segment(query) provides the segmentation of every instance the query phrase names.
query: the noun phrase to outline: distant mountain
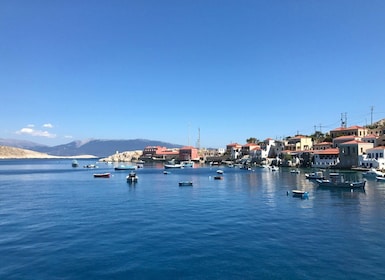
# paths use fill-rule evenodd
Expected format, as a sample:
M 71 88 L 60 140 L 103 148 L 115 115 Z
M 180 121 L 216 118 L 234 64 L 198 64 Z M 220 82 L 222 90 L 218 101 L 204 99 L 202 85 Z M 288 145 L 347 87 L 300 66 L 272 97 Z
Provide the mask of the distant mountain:
M 35 148 L 39 149 L 41 148 L 48 147 L 48 146 L 40 144 L 31 141 L 12 139 L 6 139 L 0 138 L 0 146 L 7 146 L 24 149 L 34 150 Z
M 142 150 L 148 146 L 164 146 L 170 148 L 180 148 L 182 145 L 153 140 L 140 139 L 124 140 L 102 140 L 98 139 L 83 141 L 75 141 L 65 144 L 51 147 L 37 144 L 32 142 L 6 139 L 0 139 L 0 145 L 9 146 L 31 150 L 56 156 L 65 156 L 88 155 L 93 155 L 97 157 L 106 157 L 116 153 L 125 151 Z

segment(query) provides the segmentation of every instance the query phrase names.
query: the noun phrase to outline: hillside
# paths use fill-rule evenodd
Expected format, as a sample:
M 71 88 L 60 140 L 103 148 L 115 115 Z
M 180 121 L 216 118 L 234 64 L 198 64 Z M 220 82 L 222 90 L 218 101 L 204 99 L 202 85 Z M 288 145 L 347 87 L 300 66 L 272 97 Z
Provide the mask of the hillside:
M 42 159 L 57 158 L 61 158 L 63 157 L 49 155 L 45 153 L 42 153 L 30 150 L 12 147 L 6 146 L 0 146 L 0 159 Z M 94 158 L 94 156 L 85 155 L 83 156 L 78 156 L 77 158 L 81 157 L 86 158 Z

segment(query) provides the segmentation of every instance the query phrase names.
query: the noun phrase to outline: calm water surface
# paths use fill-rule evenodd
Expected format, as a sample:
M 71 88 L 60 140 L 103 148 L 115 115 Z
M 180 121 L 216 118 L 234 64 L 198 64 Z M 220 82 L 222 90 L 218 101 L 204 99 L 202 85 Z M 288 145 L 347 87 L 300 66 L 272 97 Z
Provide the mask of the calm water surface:
M 171 170 L 171 174 L 164 175 L 162 165 L 152 165 L 136 170 L 140 180 L 134 185 L 130 185 L 124 180 L 129 171 L 114 171 L 113 166 L 98 162 L 99 169 L 85 169 L 83 165 L 96 162 L 81 160 L 79 168 L 71 168 L 71 160 L 1 160 L 0 168 L 0 279 L 364 279 L 385 279 L 385 183 L 368 180 L 365 192 L 353 191 L 319 190 L 314 182 L 305 179 L 304 173 L 311 170 L 302 170 L 301 174 L 291 174 L 287 168 L 276 172 L 260 169 L 250 171 L 221 167 L 224 171 L 223 180 L 214 180 L 218 167 L 204 166 L 192 169 Z M 309 192 L 309 199 L 294 198 L 286 193 L 293 189 L 302 189 Z M 93 178 L 93 173 L 112 172 L 110 179 Z M 194 187 L 178 187 L 178 181 L 193 180 Z M 361 174 L 351 172 L 346 175 L 360 178 Z

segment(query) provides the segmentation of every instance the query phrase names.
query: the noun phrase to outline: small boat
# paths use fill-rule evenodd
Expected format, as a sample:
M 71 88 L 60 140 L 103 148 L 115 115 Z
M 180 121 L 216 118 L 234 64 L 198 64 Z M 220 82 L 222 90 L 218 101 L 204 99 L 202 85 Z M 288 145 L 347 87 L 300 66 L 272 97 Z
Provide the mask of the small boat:
M 85 168 L 97 168 L 97 165 L 93 164 L 88 164 L 83 166 Z
M 305 177 L 308 179 L 316 179 L 314 180 L 320 179 L 320 180 L 324 179 L 324 175 L 322 171 L 316 171 L 318 172 L 314 172 L 305 174 Z
M 292 190 L 293 197 L 309 198 L 308 197 L 308 192 L 301 190 Z
M 361 181 L 358 181 L 354 182 L 345 180 L 344 175 L 339 173 L 331 173 L 329 174 L 330 178 L 328 179 L 318 179 L 316 180 L 318 184 L 319 187 L 340 188 L 361 189 L 365 187 L 366 182 L 365 180 Z
M 184 166 L 182 167 L 188 167 L 193 168 L 194 166 L 194 162 L 192 161 L 184 161 L 180 163 Z
M 168 169 L 175 168 L 184 168 L 184 165 L 182 164 L 166 164 L 165 163 L 164 168 Z
M 385 176 L 377 176 L 376 179 L 377 181 L 381 181 L 385 182 Z
M 370 178 L 383 177 L 385 176 L 385 173 L 378 170 L 374 168 L 371 168 L 371 169 L 363 173 L 362 176 L 366 178 Z
M 73 168 L 74 167 L 78 167 L 79 165 L 79 164 L 77 160 L 73 160 L 71 164 Z
M 121 170 L 136 170 L 137 168 L 137 166 L 131 165 L 120 165 L 114 168 L 114 169 L 118 171 Z
M 225 173 L 224 172 L 224 171 L 219 169 L 219 170 L 216 171 L 216 173 L 221 174 Z
M 271 168 L 271 171 L 278 171 L 279 169 L 279 167 L 277 166 L 272 165 L 270 168 Z
M 164 173 L 166 175 L 172 173 L 169 171 L 163 171 L 163 175 Z
M 110 178 L 111 174 L 109 173 L 97 173 L 92 175 L 96 178 Z
M 214 180 L 222 180 L 223 178 L 223 176 L 217 175 L 219 176 L 214 176 Z
M 180 181 L 179 184 L 179 186 L 193 186 L 193 182 L 191 181 Z
M 300 170 L 298 169 L 294 169 L 290 170 L 290 173 L 295 174 L 299 174 L 300 172 Z
M 133 183 L 138 181 L 138 177 L 135 172 L 130 172 L 128 176 L 126 176 L 126 179 L 128 183 Z

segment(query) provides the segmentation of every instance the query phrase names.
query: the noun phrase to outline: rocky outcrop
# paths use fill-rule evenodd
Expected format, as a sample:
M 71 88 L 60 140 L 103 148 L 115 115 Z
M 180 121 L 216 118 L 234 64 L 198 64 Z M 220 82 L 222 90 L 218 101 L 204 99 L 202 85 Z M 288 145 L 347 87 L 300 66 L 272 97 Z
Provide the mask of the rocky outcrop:
M 112 155 L 105 158 L 100 159 L 99 161 L 106 162 L 129 162 L 134 161 L 139 159 L 142 154 L 142 152 L 141 150 L 137 150 L 135 151 L 127 151 L 120 153 L 116 153 Z

